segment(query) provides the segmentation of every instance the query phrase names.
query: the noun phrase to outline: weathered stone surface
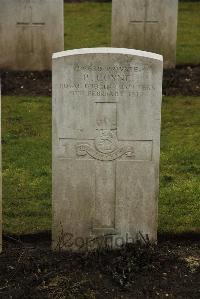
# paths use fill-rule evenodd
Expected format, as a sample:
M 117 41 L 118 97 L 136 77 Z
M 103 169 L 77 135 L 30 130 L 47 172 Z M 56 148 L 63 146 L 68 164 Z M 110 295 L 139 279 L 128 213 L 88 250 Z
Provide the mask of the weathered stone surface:
M 52 57 L 53 53 L 64 49 L 63 1 L 64 0 L 0 0 L 0 69 L 9 70 L 47 70 L 51 69 Z
M 74 249 L 72 250 L 91 248 L 98 246 L 105 246 L 106 242 L 116 248 L 123 242 L 130 242 L 147 235 L 152 242 L 156 241 L 157 229 L 157 202 L 159 167 L 162 84 L 162 56 L 154 54 L 135 50 L 108 48 L 74 50 L 53 54 L 53 248 Z
M 178 0 L 112 0 L 112 46 L 117 47 L 124 47 L 148 51 L 164 55 L 164 68 L 171 68 L 175 66 L 176 60 L 176 50 L 177 26 Z

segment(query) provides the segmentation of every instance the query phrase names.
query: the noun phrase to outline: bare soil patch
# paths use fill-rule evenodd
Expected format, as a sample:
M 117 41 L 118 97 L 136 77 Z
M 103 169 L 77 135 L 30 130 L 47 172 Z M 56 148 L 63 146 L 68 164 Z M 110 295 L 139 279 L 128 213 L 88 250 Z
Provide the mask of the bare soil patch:
M 50 249 L 50 235 L 44 234 L 39 235 L 22 237 L 4 237 L 4 251 L 0 258 L 0 298 L 55 298 L 132 298 L 130 299 L 139 298 L 200 298 L 200 290 L 199 286 L 200 278 L 200 243 L 197 239 L 192 241 L 188 239 L 170 241 L 166 239 L 159 242 L 157 246 L 143 245 L 130 245 L 116 251 L 106 250 L 102 252 L 84 253 L 74 253 L 52 252 Z

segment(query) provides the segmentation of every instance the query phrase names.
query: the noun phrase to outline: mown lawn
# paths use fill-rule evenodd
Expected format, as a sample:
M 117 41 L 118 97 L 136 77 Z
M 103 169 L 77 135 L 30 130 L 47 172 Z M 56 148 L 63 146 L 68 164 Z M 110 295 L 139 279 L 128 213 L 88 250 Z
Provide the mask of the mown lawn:
M 31 233 L 50 229 L 51 225 L 51 106 L 49 97 L 15 97 L 2 97 L 2 115 L 3 169 L 3 214 L 4 230 L 13 233 Z
M 111 3 L 85 3 L 73 4 L 65 4 L 65 49 L 81 48 L 86 47 L 94 47 L 111 46 Z M 177 46 L 177 64 L 187 64 L 185 63 L 195 64 L 200 63 L 200 16 L 200 2 L 189 2 L 179 3 L 178 33 Z
M 162 112 L 161 152 L 161 163 L 160 167 L 161 171 L 160 180 L 159 220 L 159 232 L 200 232 L 200 146 L 200 97 L 164 97 L 163 101 Z
M 32 233 L 51 229 L 51 99 L 48 97 L 21 97 L 3 96 L 2 102 L 3 150 L 3 192 L 4 232 L 20 234 L 23 233 Z M 200 134 L 199 125 L 200 97 L 164 97 L 163 101 L 162 118 L 161 157 L 160 193 L 159 210 L 159 232 L 179 232 L 200 231 L 200 182 L 199 178 L 200 172 Z
M 51 229 L 51 99 L 47 97 L 30 97 L 2 96 L 2 103 L 3 183 L 3 220 L 5 233 L 33 233 Z M 200 231 L 200 206 L 199 202 L 200 192 L 200 132 L 199 128 L 200 122 L 199 114 L 200 108 L 200 97 L 164 97 L 163 102 L 162 121 L 161 154 L 160 196 L 159 207 L 159 232 L 183 232 Z M 65 49 L 88 47 L 110 46 L 111 16 L 111 3 L 83 3 L 81 4 L 65 4 Z M 179 3 L 179 19 L 177 53 L 177 63 L 200 63 L 200 42 L 200 20 L 199 15 L 200 3 Z

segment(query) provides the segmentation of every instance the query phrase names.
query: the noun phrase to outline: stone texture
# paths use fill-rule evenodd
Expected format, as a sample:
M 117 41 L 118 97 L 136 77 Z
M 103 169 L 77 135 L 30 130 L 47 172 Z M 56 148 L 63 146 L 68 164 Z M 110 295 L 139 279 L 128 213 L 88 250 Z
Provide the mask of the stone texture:
M 164 68 L 174 68 L 176 61 L 176 50 L 177 26 L 178 0 L 112 0 L 112 47 L 124 47 L 148 51 L 160 54 L 162 54 L 164 58 Z
M 55 52 L 64 50 L 63 0 L 0 0 L 0 69 L 7 70 L 51 70 L 52 54 Z
M 160 133 L 162 86 L 162 56 L 146 52 L 125 49 L 109 48 L 98 48 L 94 49 L 84 49 L 61 52 L 53 54 L 53 249 L 59 249 L 85 250 L 108 245 L 117 248 L 121 243 L 132 242 L 143 237 L 155 242 L 157 237 L 157 201 L 159 173 Z

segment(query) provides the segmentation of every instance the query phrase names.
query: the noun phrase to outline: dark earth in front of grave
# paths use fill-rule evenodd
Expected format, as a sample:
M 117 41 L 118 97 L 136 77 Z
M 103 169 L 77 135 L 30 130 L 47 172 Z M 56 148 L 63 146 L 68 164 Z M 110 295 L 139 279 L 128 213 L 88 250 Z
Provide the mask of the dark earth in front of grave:
M 51 72 L 46 71 L 42 72 L 2 72 L 1 76 L 2 78 L 2 95 L 18 95 L 39 96 L 45 95 L 50 96 L 52 91 L 51 76 Z M 193 66 L 191 65 L 181 65 L 173 69 L 168 70 L 164 70 L 163 90 L 163 94 L 169 96 L 181 95 L 186 96 L 200 96 L 200 65 Z
M 112 298 L 178 298 L 183 299 L 194 298 L 200 298 L 200 243 L 198 239 L 200 236 L 194 240 L 186 238 L 170 241 L 165 238 L 161 238 L 158 246 L 142 245 L 130 245 L 119 250 L 115 251 L 106 250 L 101 252 L 85 253 L 74 253 L 52 252 L 50 249 L 50 234 L 39 235 L 20 237 L 22 238 L 5 236 L 4 239 L 4 251 L 0 256 L 0 299 L 14 298 L 72 298 L 76 299 L 87 298 L 95 298 L 99 299 Z

